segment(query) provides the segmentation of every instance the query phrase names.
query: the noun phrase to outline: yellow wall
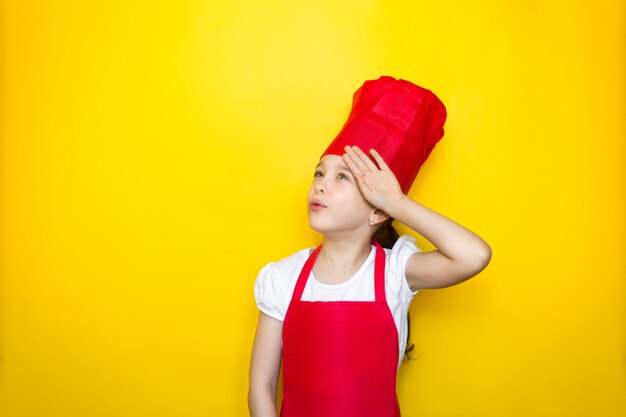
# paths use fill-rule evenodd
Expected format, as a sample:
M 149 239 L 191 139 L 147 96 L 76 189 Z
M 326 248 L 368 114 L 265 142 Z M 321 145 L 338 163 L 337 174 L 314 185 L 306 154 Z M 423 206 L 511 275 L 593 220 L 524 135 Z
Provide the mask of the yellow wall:
M 257 316 L 253 293 L 254 278 L 264 264 L 320 242 L 306 220 L 305 195 L 317 158 L 345 121 L 353 91 L 365 80 L 385 74 L 407 79 L 436 91 L 449 110 L 446 134 L 422 169 L 409 196 L 480 234 L 494 249 L 491 264 L 475 278 L 452 288 L 421 291 L 412 305 L 412 336 L 419 359 L 401 366 L 398 390 L 404 416 L 451 417 L 619 417 L 626 415 L 625 201 L 626 9 L 621 1 L 438 2 L 354 1 L 331 2 L 223 1 L 38 1 L 3 0 L 1 8 L 0 112 L 1 158 L 0 417 L 246 416 L 247 372 Z M 422 237 L 416 236 L 424 251 L 434 247 Z

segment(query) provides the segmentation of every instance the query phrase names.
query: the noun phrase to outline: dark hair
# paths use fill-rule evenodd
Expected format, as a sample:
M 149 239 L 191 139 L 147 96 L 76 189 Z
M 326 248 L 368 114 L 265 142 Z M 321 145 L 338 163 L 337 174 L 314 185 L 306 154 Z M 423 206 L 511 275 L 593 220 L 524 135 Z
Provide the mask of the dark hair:
M 394 219 L 390 217 L 382 223 L 382 224 L 375 232 L 372 239 L 377 241 L 384 248 L 391 249 L 399 238 L 399 234 L 392 225 Z M 407 361 L 412 360 L 412 355 L 415 345 L 410 342 L 410 316 L 407 312 L 407 343 L 404 355 Z

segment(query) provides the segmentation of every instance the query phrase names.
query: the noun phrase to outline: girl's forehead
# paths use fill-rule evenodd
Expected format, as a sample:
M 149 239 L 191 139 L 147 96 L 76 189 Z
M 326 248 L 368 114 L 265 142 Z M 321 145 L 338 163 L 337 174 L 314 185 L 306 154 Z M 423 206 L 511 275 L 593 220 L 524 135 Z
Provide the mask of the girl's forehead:
M 320 165 L 328 166 L 341 165 L 345 165 L 345 163 L 342 157 L 342 156 L 331 154 L 327 154 L 322 157 L 318 163 L 318 167 Z

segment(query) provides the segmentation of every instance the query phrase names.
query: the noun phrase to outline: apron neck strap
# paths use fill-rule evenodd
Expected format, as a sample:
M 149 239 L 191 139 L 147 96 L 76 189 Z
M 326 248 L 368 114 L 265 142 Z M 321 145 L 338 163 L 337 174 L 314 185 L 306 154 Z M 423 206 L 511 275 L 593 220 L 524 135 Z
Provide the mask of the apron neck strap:
M 386 300 L 385 295 L 384 275 L 385 271 L 385 261 L 386 259 L 384 250 L 376 240 L 372 242 L 376 249 L 374 270 L 375 278 L 375 298 L 378 303 Z M 313 266 L 321 249 L 322 245 L 320 244 L 309 256 L 300 273 L 292 298 L 293 300 L 300 301 L 307 281 Z

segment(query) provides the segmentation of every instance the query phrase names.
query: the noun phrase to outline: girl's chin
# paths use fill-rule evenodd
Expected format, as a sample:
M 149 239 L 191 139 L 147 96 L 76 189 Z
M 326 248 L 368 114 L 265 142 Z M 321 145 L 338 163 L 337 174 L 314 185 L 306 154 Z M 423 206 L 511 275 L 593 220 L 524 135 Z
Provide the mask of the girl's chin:
M 327 225 L 321 224 L 323 223 L 315 220 L 316 219 L 311 219 L 311 217 L 309 217 L 309 224 L 311 228 L 312 229 L 317 232 L 321 234 L 326 234 L 331 233 L 336 230 L 336 228 L 330 227 Z
M 309 224 L 311 228 L 312 229 L 317 232 L 323 234 L 328 230 L 324 229 L 326 228 L 320 227 L 320 225 L 313 221 L 309 218 Z

